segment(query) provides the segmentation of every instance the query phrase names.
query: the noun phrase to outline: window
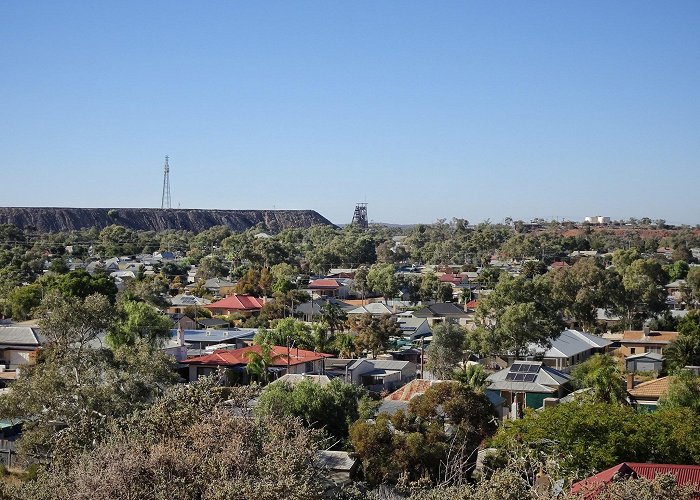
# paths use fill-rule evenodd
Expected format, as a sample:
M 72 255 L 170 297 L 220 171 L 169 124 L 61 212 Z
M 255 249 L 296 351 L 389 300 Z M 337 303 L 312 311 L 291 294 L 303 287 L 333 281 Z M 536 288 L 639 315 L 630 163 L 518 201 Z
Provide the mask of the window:
M 636 351 L 636 348 L 632 347 L 630 349 L 630 354 L 634 355 Z
M 312 362 L 306 362 L 304 368 L 304 372 L 306 373 L 310 373 L 314 371 L 314 363 Z

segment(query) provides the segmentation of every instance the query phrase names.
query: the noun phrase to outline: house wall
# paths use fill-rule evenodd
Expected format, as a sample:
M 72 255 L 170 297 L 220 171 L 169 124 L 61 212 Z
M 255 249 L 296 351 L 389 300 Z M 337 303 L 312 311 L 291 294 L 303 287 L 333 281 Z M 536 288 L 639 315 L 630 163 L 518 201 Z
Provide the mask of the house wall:
M 640 343 L 626 341 L 616 350 L 626 357 L 632 355 L 647 353 L 651 352 L 661 354 L 663 355 L 664 351 L 668 346 L 668 344 L 657 344 L 648 342 Z
M 2 359 L 5 365 L 10 369 L 14 369 L 19 366 L 30 364 L 30 358 L 31 354 L 35 350 L 4 349 L 2 352 Z

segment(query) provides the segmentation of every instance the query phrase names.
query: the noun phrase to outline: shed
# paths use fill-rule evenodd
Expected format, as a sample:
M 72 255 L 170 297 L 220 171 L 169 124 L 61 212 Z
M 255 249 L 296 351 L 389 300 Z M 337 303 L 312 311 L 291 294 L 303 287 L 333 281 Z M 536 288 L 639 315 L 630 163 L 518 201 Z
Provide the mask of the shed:
M 625 360 L 626 372 L 655 372 L 657 373 L 661 371 L 663 363 L 663 355 L 656 353 L 649 352 L 640 354 L 628 356 Z

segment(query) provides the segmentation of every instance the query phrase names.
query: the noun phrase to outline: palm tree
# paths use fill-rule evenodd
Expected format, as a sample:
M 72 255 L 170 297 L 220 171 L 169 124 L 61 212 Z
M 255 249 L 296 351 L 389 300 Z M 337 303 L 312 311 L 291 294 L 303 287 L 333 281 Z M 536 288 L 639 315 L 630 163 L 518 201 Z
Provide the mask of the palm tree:
M 343 328 L 347 317 L 346 313 L 337 305 L 327 301 L 320 309 L 320 316 L 321 322 L 326 324 L 332 336 L 335 334 L 336 330 Z
M 680 335 L 675 341 L 671 343 L 664 353 L 669 366 L 678 369 L 688 366 L 694 366 L 700 363 L 700 338 L 693 336 Z
M 342 333 L 335 336 L 333 343 L 334 345 L 334 349 L 338 351 L 340 357 L 345 358 L 352 358 L 355 354 L 357 350 L 355 346 L 354 340 L 354 336 L 350 334 L 346 333 Z
M 274 364 L 274 362 L 284 357 L 284 354 L 274 354 L 271 345 L 265 342 L 259 343 L 260 352 L 250 351 L 246 352 L 244 356 L 248 360 L 247 369 L 248 372 L 257 376 L 262 385 L 266 385 L 269 381 L 269 367 Z
M 619 403 L 627 401 L 627 395 L 621 369 L 617 360 L 613 357 L 609 355 L 596 354 L 587 361 L 575 369 L 572 375 L 578 382 L 580 386 L 590 388 L 592 397 L 597 401 L 609 403 L 617 402 Z
M 489 384 L 487 381 L 488 374 L 484 370 L 482 366 L 478 364 L 471 364 L 462 369 L 455 372 L 454 379 L 460 383 L 470 388 L 475 392 L 483 392 Z

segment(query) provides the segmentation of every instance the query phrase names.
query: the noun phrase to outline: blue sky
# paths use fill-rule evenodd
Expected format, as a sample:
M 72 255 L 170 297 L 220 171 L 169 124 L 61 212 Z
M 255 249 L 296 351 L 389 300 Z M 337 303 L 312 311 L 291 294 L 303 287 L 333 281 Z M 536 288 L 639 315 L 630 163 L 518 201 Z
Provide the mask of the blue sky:
M 346 1 L 210 2 L 52 2 L 0 2 L 0 68 L 0 206 L 160 207 L 163 156 L 170 155 L 173 206 L 188 208 L 313 208 L 336 223 L 349 222 L 355 202 L 368 202 L 370 220 L 397 223 L 430 222 L 440 218 L 462 217 L 472 221 L 539 217 L 581 218 L 586 215 L 663 218 L 676 223 L 700 223 L 700 1 L 475 2 Z

